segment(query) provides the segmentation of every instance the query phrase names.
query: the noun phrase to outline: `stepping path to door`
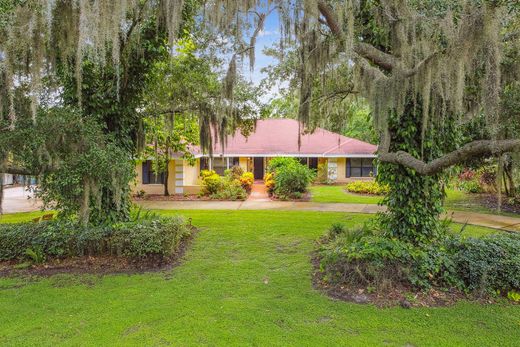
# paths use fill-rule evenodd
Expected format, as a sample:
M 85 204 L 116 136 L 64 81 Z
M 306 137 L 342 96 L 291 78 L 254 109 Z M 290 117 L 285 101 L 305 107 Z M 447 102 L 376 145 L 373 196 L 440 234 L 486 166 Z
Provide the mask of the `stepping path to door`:
M 252 187 L 251 193 L 248 198 L 247 201 L 251 202 L 256 201 L 265 202 L 269 202 L 271 201 L 268 194 L 265 184 L 261 181 L 255 181 Z

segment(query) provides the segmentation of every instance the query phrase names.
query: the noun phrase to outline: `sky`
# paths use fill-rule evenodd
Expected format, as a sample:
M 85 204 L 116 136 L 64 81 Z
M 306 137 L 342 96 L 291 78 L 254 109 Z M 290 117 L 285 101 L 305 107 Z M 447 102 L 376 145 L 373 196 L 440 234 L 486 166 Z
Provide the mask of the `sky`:
M 277 12 L 273 11 L 266 19 L 264 26 L 264 30 L 261 31 L 257 37 L 255 53 L 255 66 L 253 72 L 250 71 L 249 62 L 247 58 L 243 65 L 243 74 L 246 79 L 248 79 L 257 85 L 266 77 L 264 73 L 261 72 L 262 69 L 270 65 L 277 63 L 277 60 L 265 55 L 263 52 L 264 49 L 270 47 L 274 44 L 280 42 L 280 36 L 279 21 Z M 267 102 L 272 98 L 277 96 L 279 93 L 281 86 L 276 86 L 261 97 L 261 102 Z

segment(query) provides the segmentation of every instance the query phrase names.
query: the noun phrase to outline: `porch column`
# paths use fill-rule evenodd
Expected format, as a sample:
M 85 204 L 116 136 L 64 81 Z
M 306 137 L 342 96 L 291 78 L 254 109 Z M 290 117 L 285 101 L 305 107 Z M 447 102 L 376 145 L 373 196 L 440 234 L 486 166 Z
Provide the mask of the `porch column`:
M 327 161 L 327 175 L 329 180 L 332 181 L 336 181 L 337 179 L 338 166 L 337 165 L 337 158 L 328 158 Z
M 183 160 L 175 160 L 175 193 L 178 194 L 183 194 L 184 192 L 183 185 L 184 187 L 184 179 L 183 164 Z

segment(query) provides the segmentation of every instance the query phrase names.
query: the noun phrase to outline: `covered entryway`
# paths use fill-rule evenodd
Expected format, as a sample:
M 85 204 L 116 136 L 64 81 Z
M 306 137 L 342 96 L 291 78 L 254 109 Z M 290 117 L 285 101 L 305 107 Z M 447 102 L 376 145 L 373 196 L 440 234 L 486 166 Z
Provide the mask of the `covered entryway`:
M 264 176 L 264 157 L 254 157 L 253 161 L 254 179 L 257 180 L 262 180 Z

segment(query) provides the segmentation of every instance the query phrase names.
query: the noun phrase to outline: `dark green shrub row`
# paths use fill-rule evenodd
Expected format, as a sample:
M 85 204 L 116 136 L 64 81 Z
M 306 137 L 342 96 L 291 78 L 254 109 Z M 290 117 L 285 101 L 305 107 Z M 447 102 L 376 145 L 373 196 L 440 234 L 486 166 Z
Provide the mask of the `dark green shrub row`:
M 520 289 L 520 235 L 508 234 L 504 233 L 480 238 L 462 238 L 458 236 L 448 236 L 441 241 L 433 243 L 427 247 L 418 247 L 409 243 L 375 234 L 367 229 L 348 230 L 340 225 L 334 225 L 320 247 L 321 270 L 325 272 L 324 279 L 332 283 L 354 284 L 377 287 L 389 284 L 400 284 L 409 285 L 419 288 L 427 288 L 434 286 L 445 288 L 455 287 L 468 292 L 494 292 L 498 290 L 504 292 Z
M 453 254 L 453 258 L 458 276 L 468 289 L 481 291 L 492 290 L 503 290 L 520 289 L 520 235 L 514 234 L 500 234 L 481 238 L 469 238 L 465 240 L 455 239 L 449 247 Z
M 164 258 L 173 255 L 178 248 L 182 240 L 190 235 L 190 229 L 183 218 L 176 217 L 174 218 L 155 218 L 133 222 L 120 223 L 109 226 L 96 227 L 88 226 L 81 226 L 75 223 L 62 221 L 52 221 L 36 223 L 0 224 L 0 261 L 11 260 L 21 260 L 27 257 L 28 253 L 47 258 L 59 258 L 90 255 L 108 255 L 128 257 L 133 259 Z

